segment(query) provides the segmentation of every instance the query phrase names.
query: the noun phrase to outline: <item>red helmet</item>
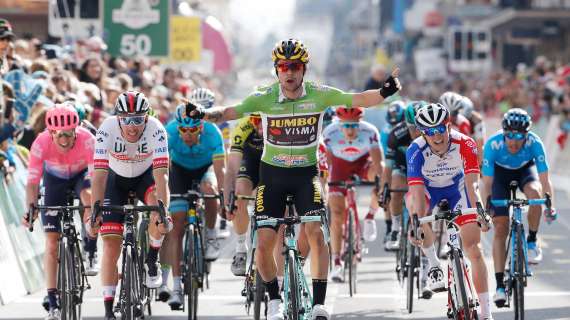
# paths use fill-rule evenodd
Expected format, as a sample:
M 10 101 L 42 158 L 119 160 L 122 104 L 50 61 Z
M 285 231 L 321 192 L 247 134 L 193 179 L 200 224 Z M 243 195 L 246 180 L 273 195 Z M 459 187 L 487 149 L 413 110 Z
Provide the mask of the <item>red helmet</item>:
M 363 108 L 359 107 L 353 107 L 349 108 L 345 107 L 340 107 L 336 108 L 336 115 L 340 120 L 345 121 L 353 121 L 355 122 L 360 121 L 363 116 Z

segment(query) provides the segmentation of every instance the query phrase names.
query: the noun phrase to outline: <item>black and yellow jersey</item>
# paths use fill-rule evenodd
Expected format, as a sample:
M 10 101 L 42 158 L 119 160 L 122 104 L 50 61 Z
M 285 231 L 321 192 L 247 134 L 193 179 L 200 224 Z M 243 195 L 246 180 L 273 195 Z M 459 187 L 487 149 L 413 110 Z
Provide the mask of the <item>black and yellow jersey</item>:
M 230 152 L 238 152 L 252 156 L 257 156 L 261 157 L 263 150 L 263 136 L 259 135 L 254 126 L 250 121 L 248 116 L 247 116 L 238 120 L 238 121 L 231 133 L 231 143 Z

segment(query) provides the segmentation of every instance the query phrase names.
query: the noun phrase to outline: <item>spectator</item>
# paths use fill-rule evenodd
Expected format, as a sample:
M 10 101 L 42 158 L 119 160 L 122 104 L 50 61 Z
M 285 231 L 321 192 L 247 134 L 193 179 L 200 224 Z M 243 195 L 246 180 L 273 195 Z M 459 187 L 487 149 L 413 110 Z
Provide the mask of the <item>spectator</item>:
M 376 64 L 371 67 L 371 73 L 370 77 L 367 81 L 365 86 L 365 90 L 377 89 L 381 88 L 386 77 L 386 69 L 384 65 L 380 64 Z

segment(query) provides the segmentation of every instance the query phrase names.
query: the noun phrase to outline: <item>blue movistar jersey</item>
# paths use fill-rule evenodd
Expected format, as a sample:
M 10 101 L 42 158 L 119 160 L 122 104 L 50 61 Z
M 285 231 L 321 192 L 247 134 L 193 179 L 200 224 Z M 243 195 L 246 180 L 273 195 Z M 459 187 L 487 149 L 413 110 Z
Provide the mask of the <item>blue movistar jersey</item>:
M 388 149 L 388 141 L 392 127 L 390 124 L 386 123 L 382 128 L 380 132 L 380 139 L 381 145 L 383 149 L 384 154 L 384 158 L 386 158 L 386 152 Z
M 224 148 L 222 134 L 218 127 L 214 124 L 208 122 L 204 122 L 202 131 L 200 135 L 198 144 L 188 146 L 182 139 L 178 131 L 177 123 L 173 120 L 167 124 L 166 129 L 168 136 L 168 147 L 171 160 L 178 165 L 190 170 L 197 169 L 212 164 L 213 160 L 224 157 Z
M 484 176 L 494 176 L 495 164 L 506 169 L 513 170 L 518 169 L 533 161 L 536 165 L 538 173 L 546 172 L 549 169 L 546 157 L 544 146 L 540 138 L 534 132 L 529 132 L 523 147 L 515 154 L 509 153 L 502 130 L 501 130 L 487 140 L 484 147 L 484 155 L 482 171 Z

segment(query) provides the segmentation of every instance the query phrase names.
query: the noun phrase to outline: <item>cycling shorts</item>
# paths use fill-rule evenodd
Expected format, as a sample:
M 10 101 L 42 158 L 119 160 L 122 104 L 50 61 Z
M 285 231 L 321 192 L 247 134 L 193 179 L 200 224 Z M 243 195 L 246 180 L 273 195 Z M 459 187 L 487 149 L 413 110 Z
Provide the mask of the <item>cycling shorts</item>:
M 525 185 L 530 182 L 538 180 L 536 165 L 532 161 L 520 168 L 512 170 L 496 165 L 495 166 L 494 176 L 492 188 L 492 199 L 508 199 L 509 195 L 509 186 L 511 181 L 517 181 L 520 190 L 523 191 Z M 497 207 L 491 206 L 495 216 L 508 216 L 509 212 L 507 207 Z
M 190 190 L 192 190 L 195 184 L 198 185 L 204 181 L 210 181 L 215 184 L 215 176 L 209 170 L 212 164 L 211 163 L 200 168 L 191 170 L 183 167 L 173 162 L 171 164 L 169 176 L 169 182 L 170 192 L 173 194 L 183 194 Z M 188 211 L 188 202 L 183 199 L 176 199 L 171 201 L 169 209 L 171 213 Z
M 361 179 L 366 180 L 368 179 L 368 171 L 372 164 L 371 158 L 367 154 L 359 158 L 354 161 L 347 161 L 343 159 L 335 157 L 332 158 L 332 164 L 330 170 L 330 174 L 329 181 L 334 182 L 345 181 L 349 179 L 353 175 L 358 175 Z M 329 194 L 346 196 L 347 191 L 345 187 L 339 186 L 329 186 Z
M 67 205 L 67 190 L 73 190 L 77 198 L 83 190 L 91 187 L 90 179 L 87 179 L 88 170 L 85 169 L 69 179 L 63 179 L 52 175 L 44 171 L 43 177 L 44 193 L 44 205 L 49 206 L 62 206 Z M 61 232 L 61 213 L 51 210 L 41 210 L 41 216 L 44 232 Z
M 308 215 L 321 215 L 325 210 L 323 203 L 321 187 L 318 176 L 318 170 L 317 166 L 283 168 L 274 166 L 261 162 L 260 167 L 260 182 L 257 188 L 255 204 L 255 212 L 258 218 L 283 218 L 285 212 L 287 195 L 292 195 L 294 200 L 294 205 L 299 216 Z
M 128 201 L 129 192 L 135 192 L 136 198 L 146 204 L 148 195 L 154 191 L 155 184 L 153 175 L 152 173 L 154 168 L 150 167 L 139 176 L 135 177 L 124 177 L 117 174 L 112 169 L 108 169 L 108 175 L 106 187 L 104 204 L 109 205 L 125 205 Z M 123 213 L 103 211 L 102 214 L 102 225 L 100 231 L 102 236 L 111 234 L 122 236 L 123 232 L 124 217 Z
M 446 199 L 453 210 L 471 208 L 471 204 L 470 204 L 464 184 L 460 182 L 459 186 L 451 186 L 438 188 L 436 187 L 426 187 L 426 194 L 429 201 L 429 212 L 431 213 L 441 200 Z
M 254 188 L 259 184 L 259 177 L 260 163 L 261 157 L 253 155 L 249 155 L 246 153 L 244 153 L 237 176 L 237 178 L 243 178 L 247 179 L 251 181 Z

